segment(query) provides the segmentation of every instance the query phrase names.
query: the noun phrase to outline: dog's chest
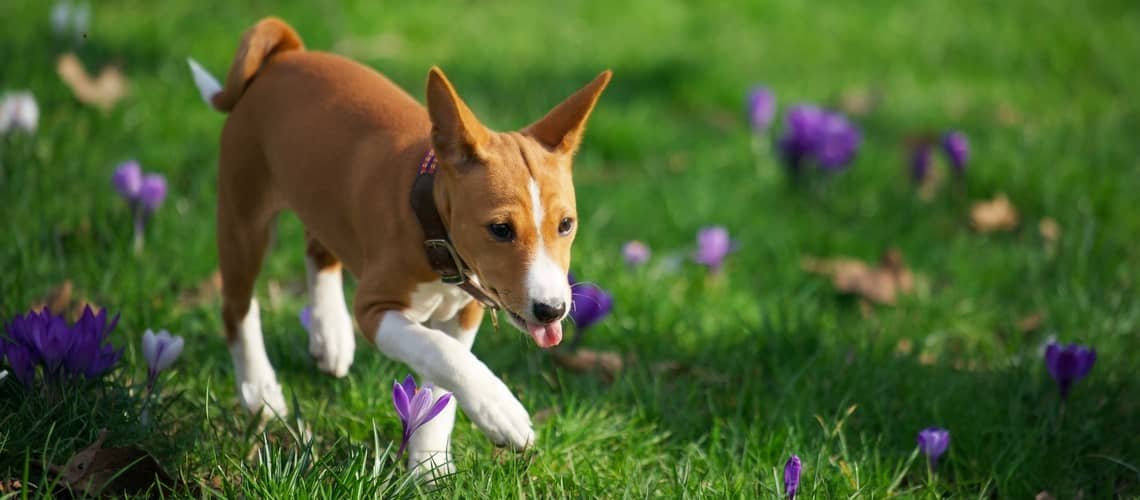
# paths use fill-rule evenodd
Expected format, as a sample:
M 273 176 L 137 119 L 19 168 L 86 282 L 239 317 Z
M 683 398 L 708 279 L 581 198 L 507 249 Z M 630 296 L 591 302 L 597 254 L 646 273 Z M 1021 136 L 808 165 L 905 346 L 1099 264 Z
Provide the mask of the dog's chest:
M 457 286 L 446 284 L 441 281 L 418 284 L 411 296 L 411 305 L 405 313 L 412 321 L 423 323 L 430 319 L 441 321 L 445 321 L 452 318 L 465 306 L 474 299 Z

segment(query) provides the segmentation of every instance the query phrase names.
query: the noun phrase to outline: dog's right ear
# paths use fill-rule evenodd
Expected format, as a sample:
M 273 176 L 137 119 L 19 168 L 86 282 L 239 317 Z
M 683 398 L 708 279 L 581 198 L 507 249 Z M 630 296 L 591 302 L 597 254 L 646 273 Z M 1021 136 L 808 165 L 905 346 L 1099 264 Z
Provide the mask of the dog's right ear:
M 428 111 L 432 125 L 432 142 L 437 154 L 445 164 L 457 165 L 476 161 L 483 157 L 482 150 L 488 139 L 489 133 L 459 96 L 440 68 L 432 67 L 428 76 L 426 99 Z

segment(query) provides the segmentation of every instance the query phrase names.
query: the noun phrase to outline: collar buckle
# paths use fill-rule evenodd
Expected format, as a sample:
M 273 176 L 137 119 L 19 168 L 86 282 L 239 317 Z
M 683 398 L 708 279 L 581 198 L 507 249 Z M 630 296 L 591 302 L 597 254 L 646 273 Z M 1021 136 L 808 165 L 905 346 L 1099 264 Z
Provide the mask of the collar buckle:
M 440 272 L 440 278 L 443 283 L 454 285 L 461 285 L 467 281 L 466 275 L 467 271 L 462 261 L 459 257 L 454 247 L 449 240 L 438 238 L 433 239 L 425 239 L 424 244 L 425 250 L 430 254 L 442 249 L 447 253 L 453 265 L 454 273 L 445 273 L 443 269 L 437 268 L 437 272 Z

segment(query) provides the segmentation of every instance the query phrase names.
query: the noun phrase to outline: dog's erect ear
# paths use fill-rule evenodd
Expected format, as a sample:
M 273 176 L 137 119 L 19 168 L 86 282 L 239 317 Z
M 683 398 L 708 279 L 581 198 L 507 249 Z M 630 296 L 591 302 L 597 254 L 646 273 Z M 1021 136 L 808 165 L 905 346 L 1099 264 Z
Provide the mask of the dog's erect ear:
M 571 154 L 575 152 L 581 140 L 585 128 L 585 124 L 600 95 L 611 79 L 612 73 L 609 69 L 600 74 L 592 81 L 558 105 L 542 118 L 523 130 L 551 150 L 563 154 Z
M 473 113 L 461 99 L 442 71 L 437 67 L 432 67 L 429 73 L 427 85 L 427 106 L 432 124 L 432 141 L 438 155 L 452 164 L 464 163 L 481 157 L 481 150 L 488 138 L 489 132 L 478 120 Z

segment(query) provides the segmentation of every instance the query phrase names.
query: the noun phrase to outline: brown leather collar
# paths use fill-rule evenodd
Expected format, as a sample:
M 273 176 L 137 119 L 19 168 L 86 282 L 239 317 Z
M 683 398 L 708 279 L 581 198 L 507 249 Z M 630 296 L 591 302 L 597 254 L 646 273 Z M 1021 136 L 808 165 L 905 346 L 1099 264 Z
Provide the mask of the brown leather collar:
M 430 147 L 421 164 L 412 188 L 411 197 L 412 208 L 421 226 L 424 236 L 424 248 L 429 264 L 440 277 L 442 282 L 458 286 L 474 298 L 490 309 L 499 309 L 499 304 L 492 294 L 470 279 L 476 276 L 465 264 L 454 247 L 436 206 L 433 187 L 437 162 L 436 155 Z

